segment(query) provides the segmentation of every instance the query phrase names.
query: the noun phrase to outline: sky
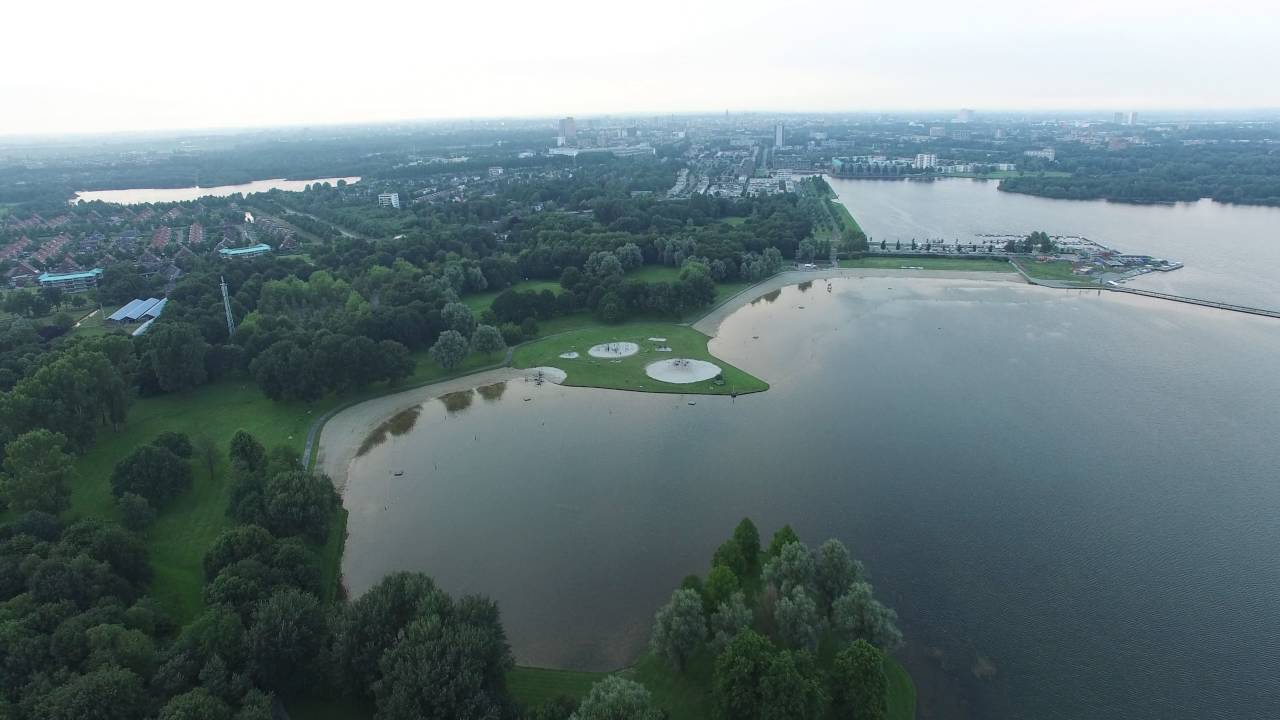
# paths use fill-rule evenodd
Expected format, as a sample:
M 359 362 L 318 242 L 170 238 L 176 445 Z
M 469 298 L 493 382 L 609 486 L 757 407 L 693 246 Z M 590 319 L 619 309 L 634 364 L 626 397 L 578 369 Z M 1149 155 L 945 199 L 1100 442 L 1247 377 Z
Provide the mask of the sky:
M 10 3 L 4 13 L 5 37 L 0 46 L 0 135 L 359 123 L 421 119 L 743 111 L 780 112 L 845 112 L 927 110 L 1070 110 L 1239 109 L 1280 107 L 1280 2 L 1270 0 L 1076 0 L 1048 4 L 1032 0 L 937 1 L 783 0 L 585 0 L 331 3 L 326 0 L 118 0 Z

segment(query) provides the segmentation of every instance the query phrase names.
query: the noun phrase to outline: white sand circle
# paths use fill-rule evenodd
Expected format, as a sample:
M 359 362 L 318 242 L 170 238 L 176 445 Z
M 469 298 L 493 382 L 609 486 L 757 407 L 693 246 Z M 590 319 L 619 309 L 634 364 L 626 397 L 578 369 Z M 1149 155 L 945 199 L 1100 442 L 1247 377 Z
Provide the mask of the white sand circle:
M 639 347 L 636 343 L 630 342 L 612 342 L 595 345 L 588 350 L 588 354 L 593 357 L 600 358 L 618 358 L 630 356 L 635 354 L 639 351 Z
M 575 351 L 560 353 L 559 357 L 563 359 L 575 359 L 579 357 L 579 353 Z
M 676 384 L 685 384 L 713 379 L 722 371 L 717 365 L 702 360 L 679 358 L 673 358 L 652 363 L 645 367 L 645 371 L 648 376 L 659 381 Z
M 666 342 L 667 338 L 663 337 L 651 337 L 647 339 L 650 341 L 659 342 Z
M 531 367 L 527 372 L 526 377 L 530 380 L 539 380 L 559 384 L 563 382 L 567 377 L 567 373 L 559 368 L 548 366 Z

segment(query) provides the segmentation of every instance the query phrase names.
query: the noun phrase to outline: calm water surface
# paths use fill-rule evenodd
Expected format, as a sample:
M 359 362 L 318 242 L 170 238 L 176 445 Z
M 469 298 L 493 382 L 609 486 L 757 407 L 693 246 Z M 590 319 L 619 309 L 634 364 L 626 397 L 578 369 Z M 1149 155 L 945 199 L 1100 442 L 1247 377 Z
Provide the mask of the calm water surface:
M 838 536 L 867 563 L 879 595 L 900 612 L 907 643 L 901 654 L 919 685 L 923 718 L 1280 718 L 1280 395 L 1280 322 L 1140 298 L 997 283 L 894 278 L 836 280 L 830 294 L 820 282 L 804 293 L 794 286 L 729 316 L 711 350 L 773 384 L 767 393 L 739 398 L 687 398 L 516 383 L 425 403 L 411 427 L 398 426 L 354 462 L 344 502 L 351 513 L 343 570 L 349 590 L 357 596 L 393 569 L 425 570 L 453 593 L 484 593 L 498 599 L 517 659 L 528 664 L 599 669 L 622 667 L 643 650 L 652 614 L 687 572 L 705 573 L 711 553 L 742 516 L 754 517 L 766 537 L 787 521 L 811 544 Z M 995 665 L 994 678 L 975 677 L 980 657 Z
M 224 197 L 239 193 L 246 195 L 276 189 L 287 191 L 302 191 L 307 185 L 322 182 L 336 184 L 339 179 L 349 184 L 360 181 L 360 177 L 335 177 L 303 180 L 267 179 L 242 184 L 207 187 L 132 189 L 95 191 L 83 191 L 76 193 L 76 199 L 85 202 L 97 200 L 127 205 L 132 204 L 191 201 L 203 197 Z
M 1187 267 L 1170 273 L 1153 273 L 1129 282 L 1134 287 L 1256 307 L 1280 310 L 1280 208 L 1226 205 L 1206 200 L 1168 205 L 1136 205 L 1095 201 L 1057 200 L 997 191 L 997 181 L 951 179 L 929 182 L 829 180 L 834 190 L 872 239 L 887 241 L 936 238 L 966 242 L 982 233 L 1027 233 L 1039 229 L 1055 235 L 1081 235 L 1124 252 L 1166 257 L 1184 262 Z

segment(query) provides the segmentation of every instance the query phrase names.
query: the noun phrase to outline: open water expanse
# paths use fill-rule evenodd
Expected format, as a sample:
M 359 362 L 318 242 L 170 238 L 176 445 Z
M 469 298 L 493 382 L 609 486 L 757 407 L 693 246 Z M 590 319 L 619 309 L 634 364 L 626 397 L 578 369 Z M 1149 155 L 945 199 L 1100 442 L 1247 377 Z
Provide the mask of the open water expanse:
M 1053 235 L 1081 235 L 1126 253 L 1151 255 L 1184 262 L 1186 267 L 1169 273 L 1152 273 L 1126 283 L 1137 288 L 1280 311 L 1280 208 L 1221 204 L 1210 201 L 1156 205 L 1139 205 L 1094 201 L 1056 200 L 999 191 L 997 181 L 952 179 L 924 182 L 830 179 L 830 185 L 870 237 L 888 242 L 933 239 L 969 241 L 991 233 L 1027 234 L 1038 229 Z
M 689 398 L 514 382 L 426 404 L 353 462 L 344 497 L 350 516 L 343 577 L 354 597 L 395 569 L 424 570 L 452 593 L 484 593 L 498 599 L 515 654 L 521 663 L 587 669 L 617 669 L 643 652 L 652 614 L 686 573 L 705 573 L 713 550 L 742 516 L 754 517 L 764 537 L 789 522 L 810 545 L 838 536 L 867 564 L 879 597 L 898 610 L 907 643 L 899 653 L 919 685 L 922 718 L 1277 718 L 1280 709 L 1280 321 L 1097 291 L 1060 291 L 1011 283 L 911 278 L 863 278 L 788 287 L 727 317 L 711 352 L 773 384 L 766 393 L 736 398 Z
M 206 197 L 224 197 L 239 193 L 246 195 L 277 189 L 287 191 L 302 191 L 308 185 L 316 183 L 326 183 L 335 184 L 340 180 L 350 183 L 359 182 L 359 177 L 335 177 L 306 180 L 266 179 L 242 184 L 207 187 L 167 188 L 145 188 L 114 190 L 84 191 L 76 193 L 75 200 L 87 202 L 97 200 L 128 205 L 133 204 L 188 201 Z

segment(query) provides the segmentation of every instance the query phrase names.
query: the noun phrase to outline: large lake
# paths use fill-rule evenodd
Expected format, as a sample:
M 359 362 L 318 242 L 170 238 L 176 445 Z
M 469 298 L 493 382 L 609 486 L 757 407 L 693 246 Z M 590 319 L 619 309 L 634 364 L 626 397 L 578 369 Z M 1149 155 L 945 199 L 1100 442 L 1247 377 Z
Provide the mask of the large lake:
M 621 667 L 643 651 L 653 613 L 687 572 L 704 573 L 713 550 L 742 516 L 753 516 L 765 537 L 787 522 L 810 544 L 838 536 L 866 562 L 880 596 L 899 611 L 907 643 L 901 654 L 920 688 L 921 718 L 1275 718 L 1280 710 L 1280 321 L 1097 291 L 1059 291 L 1012 283 L 869 277 L 783 290 L 729 315 L 711 346 L 713 353 L 771 382 L 768 393 L 736 398 L 689 398 L 510 382 L 504 389 L 425 402 L 415 424 L 354 460 L 344 499 L 351 516 L 342 572 L 354 596 L 397 568 L 426 571 L 453 593 L 484 593 L 497 599 L 518 661 L 539 665 L 601 669 Z M 973 670 L 980 657 L 995 666 L 995 676 L 980 680 Z
M 285 191 L 302 191 L 308 185 L 316 183 L 325 183 L 336 184 L 340 179 L 349 184 L 360 181 L 360 177 L 335 177 L 306 180 L 264 179 L 242 184 L 207 187 L 167 188 L 147 188 L 77 192 L 74 200 L 88 202 L 97 200 L 126 205 L 135 204 L 190 201 L 205 197 L 224 197 L 239 193 L 245 195 L 277 189 Z
M 1221 204 L 1206 200 L 1166 205 L 1139 205 L 1092 201 L 1057 200 L 997 191 L 998 182 L 950 178 L 933 182 L 879 181 L 828 179 L 840 199 L 872 238 L 887 241 L 936 238 L 966 242 L 982 233 L 1027 233 L 1039 229 L 1054 235 L 1082 235 L 1124 252 L 1166 257 L 1186 263 L 1184 268 L 1170 273 L 1152 273 L 1128 283 L 1134 287 L 1280 311 L 1280 208 Z

